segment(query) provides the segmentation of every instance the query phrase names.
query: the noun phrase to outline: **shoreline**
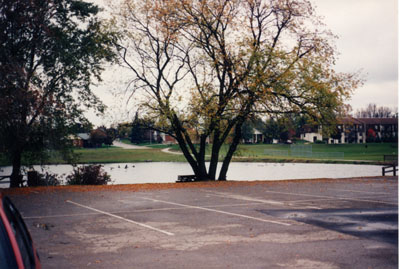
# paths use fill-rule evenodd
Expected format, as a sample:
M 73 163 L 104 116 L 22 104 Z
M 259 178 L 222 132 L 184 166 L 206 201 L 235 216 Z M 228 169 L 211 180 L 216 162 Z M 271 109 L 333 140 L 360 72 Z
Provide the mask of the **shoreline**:
M 238 162 L 239 163 L 301 163 L 305 163 L 328 164 L 344 164 L 367 165 L 379 165 L 377 166 L 386 165 L 390 165 L 393 163 L 383 161 L 367 160 L 339 160 L 325 159 L 321 160 L 313 159 L 280 159 L 264 158 L 260 159 L 247 157 L 243 158 L 234 157 L 231 162 L 232 163 Z M 150 159 L 148 160 L 127 161 L 109 160 L 87 162 L 79 162 L 75 164 L 64 162 L 51 162 L 43 164 L 43 166 L 52 165 L 75 165 L 98 164 L 109 164 L 113 163 L 117 164 L 124 163 L 156 163 L 160 162 L 175 163 L 188 163 L 185 161 L 154 161 Z M 0 163 L 0 168 L 4 167 L 11 166 L 11 164 Z M 42 165 L 39 163 L 34 163 L 30 164 L 22 164 L 22 166 L 37 165 Z
M 16 188 L 11 188 L 0 189 L 0 192 L 6 195 L 22 195 L 58 192 L 90 192 L 113 191 L 141 192 L 148 191 L 174 189 L 197 188 L 219 188 L 261 185 L 284 185 L 296 182 L 297 183 L 325 182 L 330 183 L 345 182 L 351 180 L 366 183 L 370 180 L 380 179 L 387 182 L 389 181 L 398 180 L 398 176 L 368 176 L 366 177 L 331 178 L 299 179 L 271 180 L 237 181 L 212 181 L 194 182 L 172 183 L 147 183 L 129 184 L 107 185 L 73 185 L 51 186 L 28 187 Z

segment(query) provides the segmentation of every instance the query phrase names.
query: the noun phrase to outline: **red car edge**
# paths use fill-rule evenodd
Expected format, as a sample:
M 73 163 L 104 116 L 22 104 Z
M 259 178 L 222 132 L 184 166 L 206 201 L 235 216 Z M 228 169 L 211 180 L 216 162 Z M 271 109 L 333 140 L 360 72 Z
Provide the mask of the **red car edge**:
M 35 248 L 30 234 L 18 210 L 17 209 L 8 197 L 4 196 L 0 193 L 0 268 L 41 268 L 39 257 Z

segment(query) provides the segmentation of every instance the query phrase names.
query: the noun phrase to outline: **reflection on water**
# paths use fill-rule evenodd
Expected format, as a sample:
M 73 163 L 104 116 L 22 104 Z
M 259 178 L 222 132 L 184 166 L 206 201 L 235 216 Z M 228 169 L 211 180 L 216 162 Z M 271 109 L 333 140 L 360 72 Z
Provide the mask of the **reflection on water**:
M 335 178 L 353 177 L 364 176 L 377 176 L 381 175 L 381 167 L 372 165 L 329 164 L 289 163 L 250 163 L 239 162 L 235 163 L 231 163 L 227 176 L 227 180 L 241 180 L 239 181 L 296 179 L 315 178 L 324 178 L 322 177 Z M 178 175 L 193 174 L 190 166 L 186 163 L 158 162 L 151 162 L 149 163 L 130 163 L 108 164 L 104 164 L 104 170 L 111 175 L 113 184 L 157 183 L 168 183 L 175 182 Z M 72 166 L 68 165 L 51 165 L 46 168 L 53 173 L 62 174 L 69 174 L 72 170 Z M 2 167 L 2 171 L 0 171 L 0 175 L 11 175 L 11 167 Z M 1 184 L 0 187 L 8 187 L 8 184 Z M 40 166 L 35 166 L 36 170 L 40 171 Z

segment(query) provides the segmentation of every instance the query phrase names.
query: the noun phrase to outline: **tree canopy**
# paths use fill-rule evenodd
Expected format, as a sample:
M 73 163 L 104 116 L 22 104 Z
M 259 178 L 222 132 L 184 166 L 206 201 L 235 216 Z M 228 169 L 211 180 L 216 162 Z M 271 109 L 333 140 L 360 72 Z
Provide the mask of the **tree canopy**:
M 111 33 L 106 31 L 96 17 L 99 10 L 95 5 L 77 0 L 18 0 L 12 1 L 0 0 L 0 146 L 1 152 L 13 163 L 13 169 L 11 177 L 11 187 L 17 187 L 20 179 L 21 157 L 23 153 L 31 154 L 42 159 L 46 157 L 47 149 L 66 149 L 67 135 L 76 122 L 87 123 L 82 113 L 83 108 L 91 107 L 101 112 L 104 107 L 97 97 L 92 93 L 90 86 L 93 81 L 100 80 L 102 65 L 105 61 L 111 61 L 115 56 L 112 49 L 112 42 L 115 36 Z
M 218 179 L 225 180 L 230 162 L 241 138 L 243 124 L 254 115 L 306 114 L 316 122 L 335 120 L 335 114 L 344 108 L 344 101 L 350 97 L 352 91 L 360 82 L 356 74 L 339 74 L 333 70 L 336 54 L 333 42 L 336 37 L 324 27 L 308 0 L 208 0 L 198 1 L 176 0 L 165 1 L 159 0 L 124 0 L 115 22 L 125 30 L 119 44 L 120 56 L 132 72 L 132 91 L 146 95 L 140 107 L 149 117 L 158 119 L 157 125 L 160 130 L 164 130 L 176 139 L 185 157 L 191 166 L 198 180 L 216 180 L 218 162 L 223 160 Z M 208 139 L 212 144 L 210 164 L 207 170 L 205 153 Z M 225 156 L 220 156 L 220 148 L 229 140 L 229 148 Z

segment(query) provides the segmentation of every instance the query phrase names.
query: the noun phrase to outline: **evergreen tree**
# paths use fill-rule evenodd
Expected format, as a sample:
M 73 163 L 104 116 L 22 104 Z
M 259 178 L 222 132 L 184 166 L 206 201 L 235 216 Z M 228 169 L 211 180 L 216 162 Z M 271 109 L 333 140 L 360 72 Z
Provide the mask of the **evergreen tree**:
M 130 138 L 132 143 L 137 144 L 143 143 L 145 139 L 145 129 L 142 122 L 139 118 L 137 112 L 132 123 L 131 134 Z

